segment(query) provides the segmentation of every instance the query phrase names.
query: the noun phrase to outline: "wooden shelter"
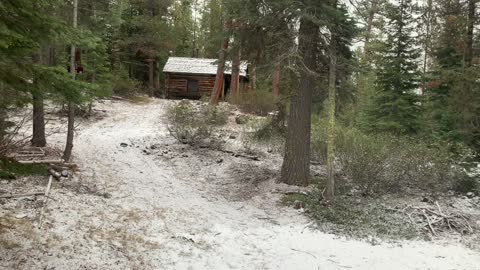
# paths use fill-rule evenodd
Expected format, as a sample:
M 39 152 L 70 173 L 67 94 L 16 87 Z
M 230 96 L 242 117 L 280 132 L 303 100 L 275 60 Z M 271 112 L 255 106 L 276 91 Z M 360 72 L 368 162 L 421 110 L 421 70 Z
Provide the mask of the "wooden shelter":
M 217 68 L 217 59 L 188 58 L 180 57 L 170 57 L 167 62 L 163 70 L 165 77 L 165 86 L 167 98 L 178 98 L 199 99 L 205 96 L 210 96 L 214 87 Z M 222 96 L 227 96 L 230 89 L 231 73 L 231 62 L 227 61 L 223 85 L 223 91 Z M 240 66 L 240 91 L 245 91 L 248 86 L 247 67 L 247 62 L 242 62 Z

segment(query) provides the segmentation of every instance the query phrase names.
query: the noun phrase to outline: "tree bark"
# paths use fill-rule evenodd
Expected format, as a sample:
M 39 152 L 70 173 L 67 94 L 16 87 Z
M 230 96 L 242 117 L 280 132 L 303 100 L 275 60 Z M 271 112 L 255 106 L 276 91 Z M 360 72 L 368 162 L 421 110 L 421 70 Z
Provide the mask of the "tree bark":
M 257 67 L 260 62 L 261 54 L 262 53 L 261 48 L 257 48 L 255 58 L 253 62 L 251 71 L 250 76 L 251 80 L 250 85 L 251 83 L 251 90 L 254 91 L 256 90 L 257 78 Z
M 37 78 L 34 78 L 34 84 L 35 90 L 31 91 L 32 99 L 33 110 L 32 117 L 33 126 L 31 144 L 35 147 L 45 147 L 46 145 L 45 127 L 44 112 L 44 100 L 42 90 L 38 88 L 38 83 Z M 39 64 L 43 64 L 43 48 L 41 48 L 38 53 L 35 57 L 35 61 Z
M 374 18 L 378 11 L 379 1 L 380 0 L 372 0 L 370 8 L 368 12 L 368 13 L 365 36 L 364 53 L 364 62 L 367 64 L 370 59 L 370 47 L 369 47 L 373 26 L 373 22 Z
M 275 65 L 274 70 L 272 76 L 272 92 L 274 97 L 278 97 L 279 95 L 279 88 L 281 72 L 281 67 L 280 62 L 276 62 Z
M 222 94 L 224 77 L 225 60 L 228 48 L 229 42 L 229 38 L 225 37 L 223 41 L 221 50 L 219 56 L 217 71 L 214 87 L 211 94 L 210 103 L 212 105 L 217 105 Z
M 43 95 L 39 89 L 35 89 L 32 93 L 33 115 L 33 133 L 31 142 L 32 146 L 37 147 L 45 147 L 46 145 L 45 127 L 44 112 L 44 100 Z
M 476 0 L 469 0 L 468 3 L 468 16 L 467 27 L 465 53 L 465 66 L 469 68 L 472 64 L 473 56 L 473 41 L 474 35 L 473 35 L 476 17 L 475 11 L 476 7 Z
M 315 85 L 314 77 L 312 73 L 316 67 L 316 61 L 315 44 L 311 38 L 318 34 L 318 27 L 312 22 L 302 17 L 300 24 L 299 37 L 299 51 L 302 61 L 299 65 L 301 67 L 299 85 L 297 90 L 292 94 L 290 105 L 290 112 L 288 120 L 288 128 L 286 134 L 285 152 L 281 172 L 281 177 L 280 181 L 284 183 L 298 185 L 308 185 L 310 182 L 310 149 L 311 127 L 311 102 Z
M 427 0 L 426 21 L 425 37 L 424 46 L 423 67 L 423 82 L 422 86 L 420 90 L 420 95 L 424 95 L 424 94 L 426 90 L 427 83 L 426 78 L 427 70 L 430 45 L 431 33 L 432 21 L 431 23 L 432 15 L 432 0 Z
M 253 91 L 255 91 L 256 87 L 257 77 L 257 64 L 255 63 L 253 63 L 251 67 L 250 76 L 250 89 Z
M 75 109 L 75 104 L 71 101 L 69 101 L 68 106 L 68 122 L 67 135 L 66 146 L 63 155 L 63 159 L 67 162 L 70 160 L 72 152 L 73 147 L 74 131 Z M 70 63 L 70 71 L 72 75 L 74 81 L 76 77 L 75 60 L 75 53 L 76 47 L 72 44 L 71 48 Z M 77 18 L 78 4 L 78 0 L 73 0 L 73 28 L 77 28 Z
M 334 197 L 334 190 L 335 184 L 334 173 L 334 165 L 335 151 L 334 147 L 335 143 L 335 121 L 336 99 L 336 71 L 337 59 L 335 45 L 335 41 L 332 41 L 330 56 L 329 73 L 329 88 L 328 93 L 329 107 L 329 117 L 327 133 L 327 181 L 325 195 L 325 201 L 328 203 L 332 202 Z
M 232 68 L 231 85 L 230 89 L 233 96 L 234 100 L 238 100 L 240 93 L 240 75 L 241 55 L 241 47 L 239 44 L 235 50 L 235 53 L 232 64 Z
M 154 81 L 154 63 L 153 59 L 147 59 L 148 64 L 149 68 L 149 97 L 153 97 L 154 95 L 155 84 Z
M 159 64 L 156 60 L 154 65 L 155 69 L 154 74 L 154 82 L 155 90 L 157 93 L 158 95 L 158 91 L 160 90 L 160 74 L 159 70 L 160 70 Z

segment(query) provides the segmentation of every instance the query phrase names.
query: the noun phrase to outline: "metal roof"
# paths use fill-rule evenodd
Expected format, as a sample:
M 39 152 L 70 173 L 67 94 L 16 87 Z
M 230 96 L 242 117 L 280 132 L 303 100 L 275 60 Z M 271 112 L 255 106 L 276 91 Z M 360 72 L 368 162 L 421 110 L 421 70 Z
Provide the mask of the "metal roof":
M 212 75 L 216 75 L 217 71 L 217 59 L 194 58 L 178 57 L 170 57 L 164 67 L 163 72 L 170 73 L 200 74 Z M 247 62 L 242 60 L 240 67 L 240 76 L 247 77 Z M 225 74 L 231 74 L 231 61 L 226 61 L 225 68 Z

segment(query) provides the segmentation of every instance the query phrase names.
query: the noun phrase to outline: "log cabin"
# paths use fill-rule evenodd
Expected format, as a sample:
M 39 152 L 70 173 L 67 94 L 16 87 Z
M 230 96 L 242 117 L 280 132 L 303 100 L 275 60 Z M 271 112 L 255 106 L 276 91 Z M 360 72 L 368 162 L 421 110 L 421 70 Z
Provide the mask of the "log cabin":
M 206 96 L 210 96 L 214 87 L 217 70 L 217 59 L 190 58 L 180 57 L 170 57 L 164 67 L 163 72 L 165 75 L 165 85 L 166 97 L 174 99 L 182 98 L 193 99 L 199 99 Z M 222 97 L 226 97 L 228 94 L 230 89 L 231 75 L 231 62 L 227 61 L 225 65 L 223 88 Z M 240 68 L 240 91 L 246 91 L 248 86 L 247 65 L 246 61 L 242 61 Z

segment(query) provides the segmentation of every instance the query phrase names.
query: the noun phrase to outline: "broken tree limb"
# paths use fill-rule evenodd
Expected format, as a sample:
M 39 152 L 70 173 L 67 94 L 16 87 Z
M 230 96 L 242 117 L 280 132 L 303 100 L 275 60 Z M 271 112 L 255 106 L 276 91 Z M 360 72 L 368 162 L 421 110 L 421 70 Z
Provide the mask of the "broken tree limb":
M 18 160 L 17 162 L 21 163 L 22 164 L 47 164 L 51 166 L 53 163 L 53 165 L 57 165 L 63 168 L 76 168 L 79 166 L 75 163 L 67 163 L 63 160 Z
M 49 172 L 50 174 L 58 180 L 62 177 L 61 173 L 58 172 L 51 168 L 50 167 Z
M 427 224 L 430 230 L 433 235 L 436 235 L 436 233 L 428 216 L 429 215 L 426 215 L 425 209 L 423 212 L 424 217 L 425 217 L 428 224 Z
M 69 167 L 55 164 L 51 163 L 50 162 L 49 167 L 57 171 L 59 171 L 68 170 L 69 168 Z
M 259 161 L 260 160 L 258 156 L 251 156 L 243 154 L 237 153 L 233 152 L 235 151 L 225 150 L 219 150 L 222 152 L 230 154 L 235 157 L 240 157 L 256 161 Z
M 44 154 L 34 153 L 36 154 L 16 154 L 15 157 L 20 158 L 30 158 L 39 157 L 43 157 L 46 155 Z
M 18 160 L 19 163 L 24 164 L 58 164 L 65 164 L 65 161 L 63 160 Z
M 49 195 L 51 188 L 52 181 L 53 177 L 51 175 L 47 184 L 47 185 L 45 193 L 45 201 L 43 205 L 40 213 L 39 224 L 39 228 L 41 228 L 43 220 L 44 212 L 44 210 L 48 201 Z
M 111 99 L 118 100 L 127 101 L 131 101 L 129 99 L 118 96 L 111 96 Z
M 403 209 L 395 208 L 388 208 L 386 209 L 402 213 L 407 216 L 411 224 L 422 224 L 422 229 L 426 228 L 428 232 L 435 236 L 446 231 L 455 231 L 461 234 L 466 234 L 473 233 L 474 229 L 469 223 L 469 219 L 465 216 L 459 213 L 443 211 L 437 201 L 434 208 L 426 207 L 416 207 L 409 205 Z
M 258 156 L 251 156 L 240 154 L 236 153 L 238 154 L 233 154 L 234 157 L 240 157 L 248 159 L 255 161 L 259 161 L 260 160 Z
M 39 196 L 43 195 L 44 197 L 45 193 L 43 192 L 33 192 L 35 193 L 30 193 L 16 194 L 4 195 L 0 196 L 0 199 L 6 199 L 13 198 L 24 197 L 35 196 Z

